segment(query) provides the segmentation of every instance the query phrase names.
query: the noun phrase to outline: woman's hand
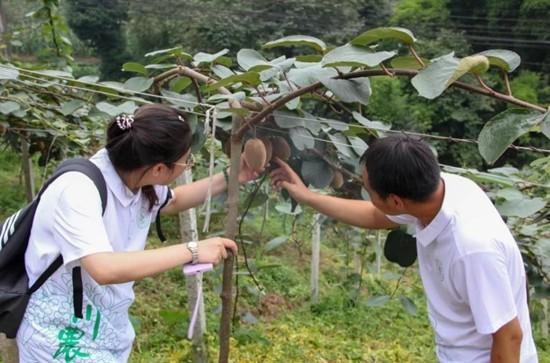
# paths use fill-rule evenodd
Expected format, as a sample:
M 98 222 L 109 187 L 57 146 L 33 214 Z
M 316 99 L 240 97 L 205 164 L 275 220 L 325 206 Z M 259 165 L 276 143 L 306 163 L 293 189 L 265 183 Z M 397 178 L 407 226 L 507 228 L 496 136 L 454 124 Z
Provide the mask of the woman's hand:
M 229 239 L 220 237 L 216 237 L 204 240 L 198 242 L 198 263 L 210 263 L 217 264 L 228 256 L 227 249 L 231 250 L 234 255 L 238 254 L 237 253 L 237 246 L 235 242 Z

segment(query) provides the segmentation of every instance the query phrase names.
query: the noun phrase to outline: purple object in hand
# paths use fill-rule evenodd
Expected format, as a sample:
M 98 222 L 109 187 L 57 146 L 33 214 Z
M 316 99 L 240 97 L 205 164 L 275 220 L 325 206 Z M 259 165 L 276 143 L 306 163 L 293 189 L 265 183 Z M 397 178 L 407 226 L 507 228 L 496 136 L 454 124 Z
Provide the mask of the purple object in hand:
M 183 270 L 184 274 L 187 276 L 192 276 L 197 274 L 198 273 L 209 271 L 213 269 L 213 264 L 211 263 L 205 263 L 203 264 L 188 264 L 184 265 Z

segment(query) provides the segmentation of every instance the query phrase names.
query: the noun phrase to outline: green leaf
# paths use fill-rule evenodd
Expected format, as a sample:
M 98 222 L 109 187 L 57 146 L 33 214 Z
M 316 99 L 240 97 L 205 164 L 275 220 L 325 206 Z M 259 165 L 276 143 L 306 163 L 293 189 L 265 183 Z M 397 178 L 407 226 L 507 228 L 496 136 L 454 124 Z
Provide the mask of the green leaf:
M 134 62 L 123 63 L 122 69 L 123 71 L 130 72 L 138 73 L 143 75 L 147 75 L 147 71 L 145 67 L 142 64 Z
M 151 69 L 154 70 L 159 70 L 176 68 L 177 66 L 177 64 L 149 64 L 145 66 L 146 71 L 147 70 Z
M 345 131 L 349 129 L 349 125 L 339 120 L 335 120 L 324 118 L 322 120 L 324 124 L 328 127 L 337 131 Z
M 72 74 L 68 72 L 61 71 L 55 70 L 36 70 L 35 73 L 37 73 L 48 76 L 56 78 L 67 78 L 71 79 L 74 78 Z
M 481 131 L 478 138 L 478 148 L 480 153 L 487 163 L 492 164 L 503 154 L 507 147 L 513 143 L 517 138 L 526 133 L 542 121 L 544 115 L 537 112 L 523 109 L 509 109 L 492 118 L 489 122 L 487 122 Z
M 207 101 L 210 102 L 216 102 L 222 100 L 229 100 L 233 99 L 237 101 L 241 101 L 245 99 L 246 98 L 246 94 L 244 92 L 240 91 L 232 94 L 215 94 L 208 98 Z
M 301 127 L 305 127 L 305 120 L 300 117 L 297 113 L 284 111 L 274 111 L 273 114 L 274 120 L 277 126 L 281 128 L 289 129 L 300 126 Z
M 145 54 L 145 57 L 154 57 L 162 55 L 170 55 L 176 57 L 185 58 L 183 59 L 191 60 L 193 57 L 189 54 L 183 51 L 181 47 L 177 47 L 171 48 L 154 51 L 149 53 Z
M 325 78 L 320 80 L 324 86 L 334 93 L 343 103 L 353 103 L 357 102 L 367 106 L 371 91 L 369 78 L 363 77 L 364 78 L 359 78 L 347 80 L 339 79 Z
M 386 304 L 386 303 L 390 301 L 390 297 L 387 295 L 381 295 L 379 296 L 375 296 L 370 298 L 366 301 L 366 305 L 372 307 L 378 306 L 382 306 Z
M 546 203 L 542 198 L 537 198 L 529 199 L 525 198 L 525 199 L 512 200 L 508 200 L 496 206 L 502 216 L 513 216 L 522 218 L 526 218 L 536 213 L 541 210 L 545 207 Z
M 291 69 L 288 73 L 288 79 L 295 84 L 301 88 L 308 86 L 317 82 L 325 78 L 329 78 L 336 77 L 338 74 L 336 70 L 332 68 L 324 68 L 319 64 L 313 64 L 303 68 L 297 68 Z
M 364 140 L 357 136 L 348 136 L 348 140 L 349 140 L 353 150 L 358 156 L 362 156 L 368 148 L 367 144 Z
M 289 215 L 297 215 L 303 212 L 300 206 L 298 204 L 295 208 L 293 212 L 293 207 L 291 203 L 289 202 L 284 202 L 276 205 L 275 208 L 278 212 Z
M 541 130 L 544 135 L 548 138 L 550 139 L 550 111 L 547 111 L 542 121 L 541 126 L 542 124 Z
M 197 100 L 196 96 L 189 94 L 179 94 L 165 89 L 161 89 L 161 94 L 168 99 L 166 100 L 174 105 L 188 109 L 193 109 L 197 104 Z
M 190 78 L 186 77 L 178 77 L 178 78 L 171 80 L 169 86 L 171 91 L 178 93 L 180 93 L 184 90 L 190 85 L 191 85 L 192 81 Z
M 519 190 L 512 188 L 505 188 L 497 191 L 497 197 L 502 198 L 506 200 L 520 200 L 525 198 L 525 197 Z
M 77 110 L 83 106 L 87 103 L 81 100 L 75 99 L 68 102 L 65 102 L 61 104 L 61 113 L 65 116 L 71 115 L 72 114 Z
M 407 45 L 411 45 L 415 43 L 416 39 L 411 31 L 407 29 L 398 27 L 380 27 L 374 29 L 368 30 L 352 40 L 351 44 L 359 46 L 365 46 L 374 42 L 386 39 L 396 39 L 403 43 Z
M 239 83 L 244 83 L 253 86 L 258 86 L 261 82 L 259 73 L 251 71 L 245 73 L 232 75 L 217 82 L 208 86 L 206 89 L 212 91 L 222 87 L 233 85 Z
M 236 74 L 232 70 L 225 66 L 219 64 L 215 64 L 211 66 L 211 69 L 214 74 L 221 79 L 223 79 Z
M 294 127 L 289 130 L 289 135 L 294 145 L 297 149 L 301 151 L 313 148 L 315 144 L 315 140 L 313 138 L 309 130 L 303 127 Z
M 326 44 L 321 40 L 317 38 L 311 36 L 301 35 L 292 35 L 275 40 L 264 44 L 263 48 L 287 47 L 290 46 L 304 46 L 309 47 L 321 53 L 325 52 L 327 48 Z
M 313 54 L 309 55 L 301 55 L 296 57 L 296 61 L 298 62 L 317 63 L 321 62 L 323 58 L 323 56 L 318 54 Z
M 301 168 L 301 174 L 303 179 L 306 184 L 310 184 L 319 189 L 325 188 L 329 186 L 332 180 L 333 176 L 333 171 L 331 167 L 324 161 L 320 159 L 315 159 L 311 160 L 303 160 Z
M 96 83 L 99 81 L 99 77 L 98 76 L 94 76 L 90 75 L 88 76 L 84 76 L 77 79 L 77 81 L 85 83 Z
M 349 145 L 345 136 L 340 133 L 335 133 L 337 134 L 327 134 L 330 140 L 339 152 L 345 156 L 350 157 L 352 157 L 352 149 Z
M 123 84 L 125 89 L 137 92 L 143 92 L 149 89 L 152 85 L 154 81 L 154 79 L 152 78 L 138 77 L 134 77 L 129 79 Z
M 216 53 L 212 54 L 201 52 L 197 53 L 193 58 L 194 63 L 198 65 L 198 64 L 205 63 L 211 63 L 215 61 L 220 57 L 228 53 L 230 49 L 224 49 Z
M 254 67 L 260 66 L 264 66 L 264 69 L 271 68 L 271 66 L 267 60 L 258 52 L 252 49 L 241 49 L 237 54 L 237 62 L 241 68 L 247 71 Z M 255 70 L 258 71 L 258 69 Z
M 366 48 L 354 46 L 350 44 L 346 44 L 346 45 L 333 49 L 324 56 L 321 64 L 325 67 L 347 66 L 358 67 L 366 66 L 370 67 L 374 67 L 397 54 L 397 51 L 388 51 L 372 52 Z
M 447 82 L 445 86 L 448 86 L 457 80 L 465 74 L 469 72 L 478 75 L 484 73 L 488 70 L 489 66 L 489 61 L 486 56 L 478 55 L 468 56 L 460 59 L 459 63 L 456 69 L 453 74 Z
M 409 298 L 405 296 L 401 295 L 399 298 L 399 299 L 405 310 L 405 311 L 411 315 L 415 316 L 417 313 L 417 307 L 415 303 Z
M 392 67 L 392 68 L 411 69 L 415 70 L 419 70 L 423 68 L 419 63 L 417 59 L 413 56 L 402 56 L 394 58 L 393 58 L 390 63 Z M 422 58 L 422 60 L 426 66 L 427 65 L 431 62 L 430 61 Z
M 96 108 L 100 111 L 105 113 L 112 117 L 114 117 L 123 113 L 128 114 L 132 114 L 137 107 L 135 103 L 131 101 L 127 101 L 117 106 L 104 101 L 96 104 Z
M 516 52 L 508 50 L 502 49 L 494 49 L 477 53 L 480 55 L 486 56 L 488 58 L 490 65 L 498 67 L 509 73 L 513 71 L 520 65 L 521 61 L 521 57 Z
M 16 102 L 12 101 L 7 101 L 5 102 L 1 102 L 0 105 L 0 112 L 5 115 L 16 112 L 17 111 L 20 109 L 20 105 Z
M 14 80 L 18 78 L 19 76 L 19 71 L 16 69 L 11 68 L 8 66 L 1 64 L 0 65 L 0 79 Z
M 411 81 L 412 84 L 421 96 L 429 99 L 433 99 L 441 95 L 448 86 L 448 81 L 453 75 L 459 64 L 459 60 L 454 57 L 454 52 L 433 60 L 432 63 L 418 73 Z
M 289 238 L 288 236 L 279 236 L 281 237 L 277 237 L 271 240 L 266 244 L 264 248 L 265 252 L 268 252 L 273 250 L 285 243 Z
M 369 120 L 358 112 L 353 112 L 352 114 L 353 118 L 361 124 L 369 129 L 375 130 L 376 132 L 386 130 L 390 130 L 391 126 L 379 121 L 371 121 Z

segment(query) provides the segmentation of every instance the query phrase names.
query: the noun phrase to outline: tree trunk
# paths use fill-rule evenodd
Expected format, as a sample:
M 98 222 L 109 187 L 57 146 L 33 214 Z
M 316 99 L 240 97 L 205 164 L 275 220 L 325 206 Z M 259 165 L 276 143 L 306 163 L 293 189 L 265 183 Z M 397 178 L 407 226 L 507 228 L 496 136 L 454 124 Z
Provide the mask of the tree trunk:
M 318 304 L 318 296 L 319 292 L 318 287 L 319 277 L 320 255 L 321 229 L 320 219 L 321 215 L 319 213 L 315 213 L 313 217 L 312 247 L 311 270 L 311 304 Z
M 24 138 L 21 139 L 22 163 L 22 169 L 24 177 L 25 189 L 27 201 L 30 203 L 33 200 L 35 188 L 32 170 L 32 161 L 30 157 L 29 150 L 29 145 L 28 141 Z
M 237 226 L 239 195 L 239 184 L 238 177 L 242 146 L 242 140 L 235 135 L 241 124 L 241 117 L 237 116 L 233 116 L 232 125 L 231 148 L 231 163 L 228 190 L 228 213 L 226 221 L 226 238 L 234 240 L 237 232 Z M 219 338 L 220 342 L 219 363 L 227 363 L 229 358 L 231 326 L 231 321 L 233 309 L 233 277 L 234 257 L 230 252 L 228 258 L 224 261 L 223 270 L 223 278 L 221 298 L 222 300 L 222 313 L 220 321 L 220 327 Z
M 203 299 L 197 300 L 198 293 L 202 288 L 202 273 L 194 276 L 186 277 L 186 285 L 188 301 L 189 316 L 192 316 L 196 303 L 199 304 L 198 317 L 193 331 L 192 346 L 192 363 L 204 363 L 208 362 L 208 352 L 204 336 L 206 328 L 204 304 Z M 180 231 L 182 242 L 196 241 L 199 240 L 197 224 L 196 210 L 193 208 L 179 213 L 180 227 Z M 193 182 L 192 171 L 187 169 L 177 180 L 177 185 L 189 184 Z

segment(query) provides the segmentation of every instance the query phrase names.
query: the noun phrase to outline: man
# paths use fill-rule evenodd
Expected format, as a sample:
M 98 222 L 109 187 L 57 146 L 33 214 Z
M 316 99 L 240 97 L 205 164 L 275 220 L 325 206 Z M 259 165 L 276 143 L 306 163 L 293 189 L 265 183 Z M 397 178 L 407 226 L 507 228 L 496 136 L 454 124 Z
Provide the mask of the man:
M 473 182 L 465 178 L 440 172 L 438 162 L 428 145 L 419 140 L 404 136 L 394 136 L 375 140 L 360 160 L 364 163 L 363 182 L 371 201 L 351 200 L 318 194 L 309 190 L 294 171 L 284 162 L 277 160 L 279 167 L 271 173 L 273 185 L 285 188 L 296 201 L 309 206 L 330 217 L 348 224 L 370 229 L 395 228 L 400 224 L 415 224 L 419 270 L 427 297 L 429 317 L 435 333 L 437 358 L 443 363 L 480 363 L 513 362 L 532 363 L 538 361 L 532 334 L 526 296 L 526 276 L 518 245 L 486 194 Z

